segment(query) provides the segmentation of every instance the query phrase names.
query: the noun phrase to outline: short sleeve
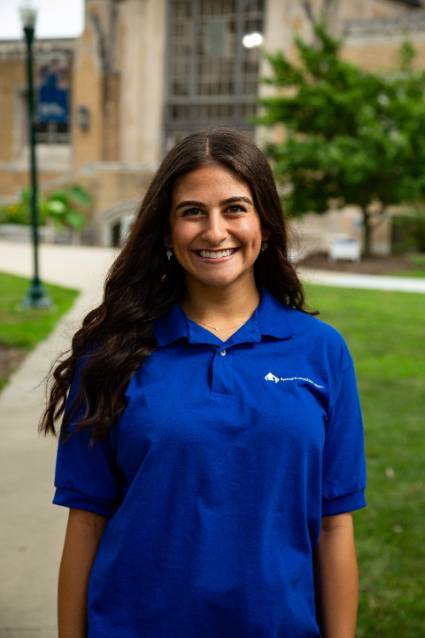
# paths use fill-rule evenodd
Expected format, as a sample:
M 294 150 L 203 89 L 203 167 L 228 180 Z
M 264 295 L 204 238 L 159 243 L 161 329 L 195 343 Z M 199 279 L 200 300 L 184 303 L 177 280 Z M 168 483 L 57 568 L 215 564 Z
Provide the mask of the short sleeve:
M 362 413 L 354 364 L 348 353 L 348 360 L 339 376 L 339 381 L 336 393 L 330 406 L 325 438 L 323 465 L 322 496 L 322 515 L 327 516 L 352 511 L 366 506 L 365 491 L 367 480 L 364 441 L 364 433 Z
M 90 511 L 108 518 L 112 516 L 119 503 L 119 474 L 116 467 L 114 451 L 111 444 L 111 437 L 106 437 L 96 441 L 94 445 L 90 445 L 91 430 L 85 429 L 75 432 L 75 428 L 82 413 L 82 408 L 78 408 L 69 424 L 69 430 L 73 434 L 66 440 L 59 438 L 57 449 L 54 484 L 56 488 L 52 503 L 58 505 Z M 66 402 L 64 418 L 78 390 L 78 386 L 83 365 L 80 360 L 74 375 Z

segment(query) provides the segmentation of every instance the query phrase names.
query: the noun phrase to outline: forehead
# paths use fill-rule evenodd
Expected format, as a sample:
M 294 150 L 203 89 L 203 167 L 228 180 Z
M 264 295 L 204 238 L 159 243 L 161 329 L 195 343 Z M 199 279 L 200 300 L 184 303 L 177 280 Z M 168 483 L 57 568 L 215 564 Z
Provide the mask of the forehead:
M 174 186 L 172 196 L 174 205 L 186 198 L 197 199 L 204 202 L 223 199 L 233 196 L 242 195 L 251 197 L 251 192 L 248 184 L 242 180 L 234 173 L 230 170 L 218 165 L 208 165 L 196 169 L 178 178 Z

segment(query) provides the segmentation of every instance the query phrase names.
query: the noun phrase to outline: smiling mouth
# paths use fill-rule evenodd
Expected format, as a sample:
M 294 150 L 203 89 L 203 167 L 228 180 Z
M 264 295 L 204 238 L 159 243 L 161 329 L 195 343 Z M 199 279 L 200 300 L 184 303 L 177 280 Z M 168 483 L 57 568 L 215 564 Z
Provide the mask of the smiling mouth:
M 193 250 L 193 252 L 195 252 L 199 254 L 202 252 L 218 253 L 219 252 L 229 251 L 230 250 L 234 252 L 238 250 L 239 250 L 240 247 L 228 247 L 230 248 L 218 249 L 207 249 Z
M 216 261 L 228 259 L 234 255 L 241 247 L 235 247 L 233 248 L 214 250 L 205 249 L 201 250 L 194 250 L 193 252 L 197 254 L 197 256 L 206 261 Z M 207 255 L 202 255 L 203 251 L 209 254 Z

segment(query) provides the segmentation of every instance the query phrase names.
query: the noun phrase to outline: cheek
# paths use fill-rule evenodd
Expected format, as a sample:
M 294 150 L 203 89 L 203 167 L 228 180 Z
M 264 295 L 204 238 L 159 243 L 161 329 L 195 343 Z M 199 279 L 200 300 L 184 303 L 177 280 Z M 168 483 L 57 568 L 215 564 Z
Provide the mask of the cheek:
M 173 238 L 175 243 L 184 245 L 190 241 L 192 237 L 192 234 L 189 227 L 185 226 L 175 225 L 173 232 Z
M 246 221 L 240 225 L 239 230 L 240 238 L 245 244 L 255 248 L 261 244 L 261 232 L 259 226 L 255 223 Z

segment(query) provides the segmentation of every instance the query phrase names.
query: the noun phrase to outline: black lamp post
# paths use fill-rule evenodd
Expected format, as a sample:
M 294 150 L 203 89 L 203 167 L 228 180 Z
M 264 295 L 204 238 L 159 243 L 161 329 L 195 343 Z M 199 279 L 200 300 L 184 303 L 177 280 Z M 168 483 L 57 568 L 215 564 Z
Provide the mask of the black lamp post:
M 19 11 L 24 32 L 26 44 L 27 90 L 28 123 L 30 158 L 31 197 L 30 197 L 33 255 L 33 274 L 27 295 L 22 304 L 22 308 L 44 308 L 51 307 L 52 303 L 44 289 L 39 276 L 38 248 L 39 242 L 38 224 L 39 222 L 37 176 L 36 154 L 35 150 L 36 144 L 35 130 L 36 124 L 36 113 L 34 103 L 33 60 L 33 44 L 37 11 L 32 2 L 26 1 L 19 6 Z

